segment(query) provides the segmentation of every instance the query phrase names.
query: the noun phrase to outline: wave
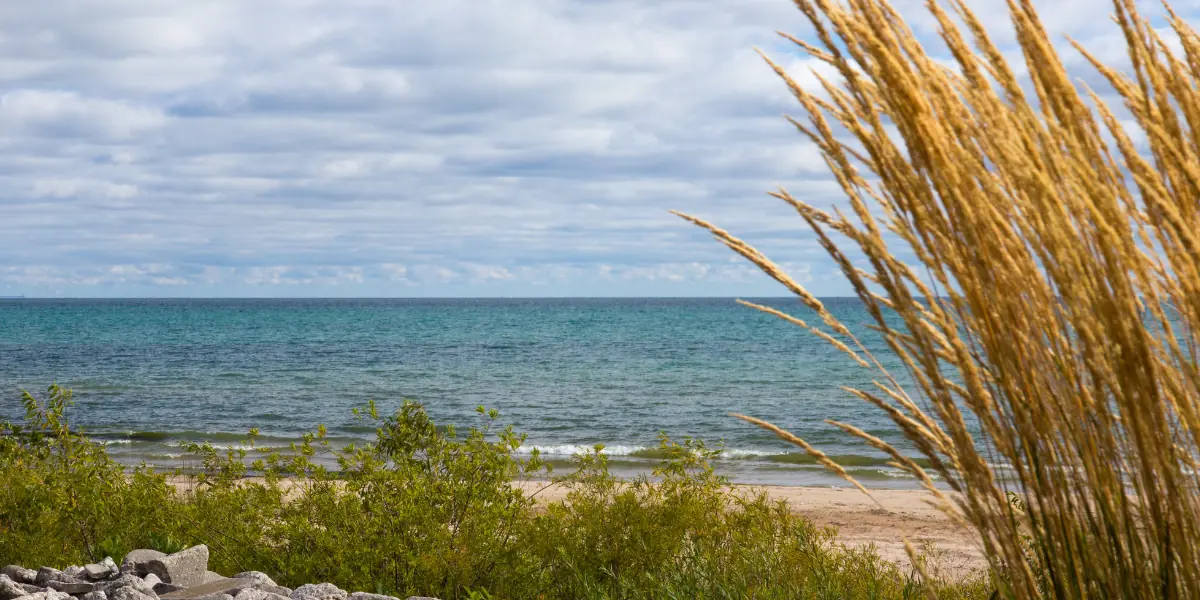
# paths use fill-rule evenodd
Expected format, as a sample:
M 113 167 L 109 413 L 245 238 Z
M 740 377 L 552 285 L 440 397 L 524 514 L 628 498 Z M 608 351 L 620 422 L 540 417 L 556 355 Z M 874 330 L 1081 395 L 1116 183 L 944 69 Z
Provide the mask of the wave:
M 805 452 L 782 453 L 756 449 L 727 448 L 721 451 L 716 461 L 759 461 L 779 464 L 820 466 L 819 461 Z M 623 457 L 652 460 L 662 460 L 668 456 L 668 451 L 655 447 L 623 445 L 613 445 L 603 447 L 602 453 L 611 457 Z M 835 462 L 848 469 L 863 468 L 895 468 L 891 457 L 848 454 L 828 456 Z M 535 449 L 539 451 L 541 455 L 549 457 L 568 457 L 580 454 L 589 454 L 594 451 L 594 445 L 581 445 L 563 444 L 561 445 L 535 445 L 525 452 Z M 911 457 L 914 462 L 923 467 L 930 467 L 928 459 L 920 457 Z

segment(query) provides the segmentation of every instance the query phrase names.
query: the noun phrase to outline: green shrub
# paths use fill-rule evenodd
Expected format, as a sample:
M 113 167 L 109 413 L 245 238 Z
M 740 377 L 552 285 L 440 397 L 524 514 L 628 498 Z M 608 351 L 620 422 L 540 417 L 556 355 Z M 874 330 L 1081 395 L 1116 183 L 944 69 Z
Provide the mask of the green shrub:
M 848 550 L 836 543 L 833 530 L 817 528 L 765 494 L 736 490 L 714 472 L 710 462 L 715 453 L 698 440 L 659 439 L 663 463 L 651 475 L 624 482 L 610 474 L 602 448 L 576 457 L 574 471 L 551 481 L 570 487 L 566 501 L 538 505 L 512 481 L 549 475 L 538 454 L 518 455 L 525 437 L 497 425 L 497 412 L 479 409 L 483 423 L 460 436 L 454 428 L 438 429 L 420 405 L 408 401 L 393 415 L 381 418 L 373 404 L 359 416 L 377 424 L 377 439 L 363 446 L 332 447 L 322 427 L 285 449 L 264 450 L 256 460 L 246 449 L 218 449 L 209 444 L 186 445 L 198 468 L 190 473 L 156 474 L 144 466 L 125 473 L 97 444 L 69 428 L 65 412 L 71 393 L 53 386 L 45 404 L 26 393 L 26 424 L 0 424 L 0 480 L 14 483 L 0 490 L 0 563 L 63 566 L 148 546 L 168 552 L 202 542 L 210 547 L 210 569 L 223 573 L 260 569 L 284 585 L 329 581 L 345 589 L 444 598 L 916 598 L 920 593 L 913 577 L 868 549 Z M 943 585 L 942 598 L 986 598 L 990 589 L 982 579 Z M 318 455 L 334 460 L 337 470 L 321 467 Z M 257 431 L 251 430 L 247 446 L 253 448 Z

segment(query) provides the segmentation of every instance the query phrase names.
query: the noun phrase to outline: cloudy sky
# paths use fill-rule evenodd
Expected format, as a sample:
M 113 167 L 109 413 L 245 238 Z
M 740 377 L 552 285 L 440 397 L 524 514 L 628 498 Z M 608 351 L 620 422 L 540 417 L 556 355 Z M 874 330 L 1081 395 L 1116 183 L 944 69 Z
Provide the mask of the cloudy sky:
M 702 233 L 666 213 L 675 207 L 713 220 L 758 244 L 823 295 L 848 291 L 797 219 L 764 192 L 781 185 L 808 199 L 831 207 L 840 201 L 817 152 L 781 119 L 799 110 L 753 50 L 757 45 L 803 79 L 812 65 L 772 34 L 777 29 L 807 37 L 802 18 L 788 0 L 36 0 L 0 4 L 0 296 L 415 296 L 776 295 L 781 290 Z M 1103 55 L 1120 56 L 1121 42 L 1107 0 L 1044 0 L 1043 18 L 1051 32 L 1071 35 Z M 1011 40 L 1002 0 L 972 0 L 1002 40 Z M 923 37 L 932 33 L 919 1 L 894 1 Z M 1083 78 L 1089 73 L 1072 51 L 1063 50 Z M 1173 3 L 1186 15 L 1197 11 L 1193 1 Z

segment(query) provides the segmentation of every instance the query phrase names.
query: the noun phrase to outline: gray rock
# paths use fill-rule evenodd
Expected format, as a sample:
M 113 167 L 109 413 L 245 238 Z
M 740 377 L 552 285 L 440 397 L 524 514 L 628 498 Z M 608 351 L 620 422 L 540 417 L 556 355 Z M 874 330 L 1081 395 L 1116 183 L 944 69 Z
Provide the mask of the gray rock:
M 29 593 L 24 589 L 15 581 L 6 575 L 0 573 L 0 600 L 12 600 L 21 596 L 25 596 Z
M 119 573 L 119 569 L 111 557 L 104 557 L 106 558 L 98 563 L 84 565 L 84 571 L 78 578 L 96 581 L 111 578 Z
M 72 600 L 70 595 L 63 592 L 52 590 L 49 590 L 30 594 L 21 597 L 21 600 Z
M 235 600 L 288 600 L 288 597 L 259 589 L 249 588 L 239 592 L 235 597 Z
M 0 574 L 8 576 L 13 582 L 28 584 L 34 584 L 37 576 L 37 572 L 33 570 L 24 568 L 17 565 L 8 565 L 0 569 Z
M 31 594 L 43 592 L 48 591 L 48 588 L 41 587 L 31 584 L 19 583 L 19 582 L 15 584 L 26 592 Z
M 165 583 L 159 583 L 153 588 L 156 593 L 161 596 L 170 593 L 188 589 L 181 586 Z
M 156 585 L 162 583 L 161 579 L 157 575 L 153 573 L 148 573 L 143 579 L 143 581 L 147 587 L 148 586 L 152 588 Z
M 411 596 L 405 599 L 406 600 L 437 600 L 439 599 L 433 597 L 419 596 Z
M 132 574 L 127 573 L 111 580 L 102 582 L 98 584 L 99 589 L 105 592 L 110 599 L 114 598 L 115 592 L 119 589 L 129 587 L 145 595 L 156 595 L 152 587 L 147 585 L 143 579 Z
M 79 566 L 70 566 L 63 570 L 63 574 L 73 579 L 81 579 L 84 575 L 85 571 L 83 567 Z
M 282 586 L 274 585 L 268 585 L 261 584 L 256 587 L 256 589 L 289 598 L 293 590 Z
M 226 579 L 223 575 L 212 571 L 206 571 L 205 576 L 204 583 Z
M 65 574 L 61 571 L 48 567 L 41 567 L 37 572 L 35 579 L 34 584 L 43 587 L 47 587 L 47 583 L 52 580 L 59 581 L 66 579 Z
M 220 594 L 215 594 L 204 596 L 197 597 L 193 600 L 234 600 L 233 596 L 229 594 L 222 593 Z
M 346 600 L 347 596 L 346 592 L 329 583 L 323 583 L 319 584 L 308 584 L 302 585 L 295 589 L 289 597 L 293 600 Z
M 81 596 L 79 600 L 108 600 L 106 594 L 102 591 L 96 590 Z
M 152 560 L 160 560 L 166 557 L 166 554 L 155 550 L 147 549 L 138 549 L 130 552 L 124 559 L 119 569 L 122 574 L 132 574 L 142 578 L 148 573 L 147 568 L 148 563 Z
M 232 599 L 233 595 L 245 589 L 254 587 L 258 584 L 253 580 L 229 578 L 223 578 L 219 580 L 208 582 L 181 590 L 165 594 L 161 597 L 165 600 L 193 600 L 208 596 L 227 595 Z
M 400 600 L 399 598 L 392 596 L 361 592 L 356 592 L 349 595 L 349 600 Z
M 209 551 L 206 545 L 197 545 L 182 551 L 160 558 L 151 559 L 145 562 L 146 573 L 152 573 L 158 576 L 162 582 L 186 587 L 190 587 L 204 583 L 207 570 Z
M 234 578 L 245 579 L 251 579 L 265 585 L 274 586 L 278 585 L 269 576 L 264 573 L 257 571 L 248 571 L 240 573 L 231 576 Z
M 112 600 L 157 600 L 157 596 L 152 592 L 147 594 L 131 586 L 123 587 L 116 590 L 110 596 Z
M 94 590 L 94 586 L 92 583 L 84 582 L 76 580 L 74 581 L 58 581 L 52 580 L 47 582 L 47 587 L 52 589 L 70 594 L 85 594 Z

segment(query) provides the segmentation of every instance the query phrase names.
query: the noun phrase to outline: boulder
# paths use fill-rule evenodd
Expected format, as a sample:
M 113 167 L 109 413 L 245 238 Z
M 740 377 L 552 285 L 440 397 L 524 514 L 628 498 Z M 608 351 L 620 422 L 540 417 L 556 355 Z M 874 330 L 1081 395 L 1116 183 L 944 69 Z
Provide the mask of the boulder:
M 234 578 L 241 579 L 251 579 L 265 585 L 276 586 L 276 582 L 270 577 L 264 573 L 257 571 L 248 571 L 240 573 L 231 576 Z
M 62 571 L 48 567 L 41 567 L 37 572 L 35 579 L 34 584 L 43 587 L 48 587 L 47 583 L 52 580 L 57 581 L 62 581 L 68 579 Z
M 348 596 L 346 592 L 329 583 L 323 583 L 319 584 L 308 584 L 302 585 L 294 589 L 290 596 L 291 600 L 346 600 Z
M 168 593 L 161 596 L 165 600 L 191 600 L 225 594 L 232 600 L 234 594 L 238 593 L 242 590 L 255 587 L 258 582 L 247 579 L 223 578 L 222 579 L 191 586 L 185 589 Z
M 205 576 L 204 583 L 221 580 L 225 579 L 224 575 L 211 571 L 206 571 Z
M 0 569 L 0 574 L 5 575 L 15 582 L 27 584 L 34 584 L 37 576 L 37 571 L 27 569 L 17 565 L 8 565 Z
M 440 600 L 438 599 L 433 597 L 419 596 L 411 596 L 405 599 L 408 600 Z
M 38 593 L 47 591 L 47 588 L 42 587 L 32 584 L 18 583 L 15 584 L 26 592 L 31 594 L 34 593 Z
M 132 574 L 127 573 L 111 580 L 98 583 L 97 585 L 100 590 L 105 592 L 109 599 L 114 598 L 115 592 L 119 589 L 128 587 L 140 592 L 145 595 L 156 595 L 152 587 L 147 585 L 143 579 Z
M 220 594 L 216 594 L 198 597 L 193 600 L 232 600 L 235 598 L 229 594 L 222 593 Z
M 21 597 L 21 600 L 72 600 L 72 597 L 68 594 L 54 590 L 49 590 L 41 592 L 33 593 Z
M 345 591 L 330 583 L 322 583 L 318 584 L 308 584 L 302 585 L 294 589 L 290 596 L 291 600 L 346 600 L 348 595 Z
M 80 576 L 80 578 L 95 581 L 106 579 L 113 576 L 119 572 L 119 569 L 111 557 L 107 557 L 98 564 L 88 564 L 83 567 L 84 572 Z
M 29 593 L 24 589 L 15 581 L 5 574 L 0 574 L 0 600 L 12 600 L 21 596 L 25 596 Z
M 185 587 L 190 587 L 204 583 L 208 565 L 209 551 L 206 545 L 197 545 L 182 551 L 160 558 L 153 558 L 145 562 L 145 567 L 148 574 L 153 573 L 163 582 Z
M 249 588 L 239 592 L 235 597 L 235 600 L 288 600 L 288 597 L 259 589 Z
M 64 575 L 73 579 L 79 579 L 84 576 L 84 568 L 80 566 L 70 566 L 63 570 Z
M 362 592 L 356 592 L 349 595 L 349 600 L 400 600 L 399 598 L 392 596 Z
M 131 586 L 127 586 L 116 589 L 110 596 L 111 600 L 157 600 L 157 596 L 153 592 L 147 594 Z
M 108 600 L 104 591 L 95 590 L 82 596 L 81 596 L 79 600 Z
M 47 587 L 52 589 L 70 594 L 85 594 L 94 590 L 94 586 L 92 583 L 77 580 L 73 581 L 60 581 L 52 580 L 47 582 Z
M 132 551 L 126 555 L 119 569 L 122 574 L 132 574 L 142 578 L 148 573 L 147 566 L 151 560 L 160 560 L 166 557 L 166 554 L 155 550 L 147 549 L 138 549 Z

